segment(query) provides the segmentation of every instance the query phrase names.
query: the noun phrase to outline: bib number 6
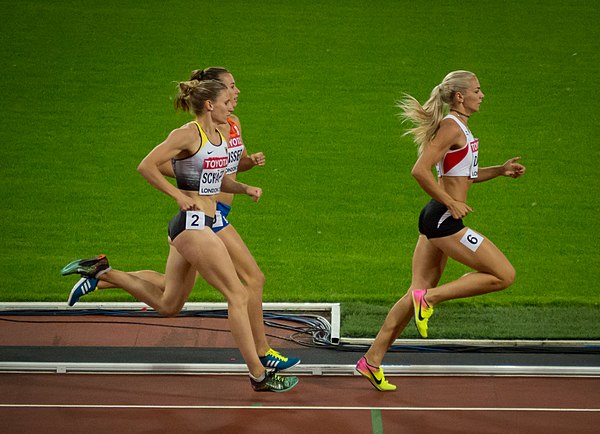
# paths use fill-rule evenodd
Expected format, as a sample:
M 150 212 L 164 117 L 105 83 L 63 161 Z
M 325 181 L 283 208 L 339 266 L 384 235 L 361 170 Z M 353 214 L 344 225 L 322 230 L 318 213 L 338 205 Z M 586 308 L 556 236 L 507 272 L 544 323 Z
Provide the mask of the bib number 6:
M 470 229 L 468 229 L 463 236 L 460 241 L 464 245 L 472 251 L 476 252 L 484 240 L 483 236 Z

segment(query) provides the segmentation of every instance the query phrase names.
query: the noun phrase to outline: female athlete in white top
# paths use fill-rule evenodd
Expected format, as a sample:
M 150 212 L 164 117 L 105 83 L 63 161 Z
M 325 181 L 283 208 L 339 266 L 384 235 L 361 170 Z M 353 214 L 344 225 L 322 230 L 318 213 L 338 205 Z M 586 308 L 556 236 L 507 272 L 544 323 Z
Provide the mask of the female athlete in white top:
M 221 191 L 216 198 L 215 220 L 211 228 L 224 243 L 233 262 L 237 273 L 248 294 L 248 310 L 257 353 L 264 366 L 277 370 L 288 369 L 300 363 L 300 359 L 296 357 L 286 356 L 271 348 L 267 340 L 263 315 L 263 290 L 265 278 L 255 259 L 236 230 L 227 219 L 235 195 Z M 238 172 L 246 171 L 254 167 L 265 165 L 265 155 L 261 152 L 249 154 L 242 141 L 240 120 L 230 112 L 226 122 L 218 125 L 219 130 L 228 138 L 228 156 L 226 176 L 235 181 Z M 222 67 L 211 67 L 193 71 L 189 80 L 217 80 L 223 82 L 228 88 L 233 109 L 237 106 L 239 91 L 233 76 L 228 70 Z M 83 278 L 73 286 L 67 303 L 72 306 L 84 295 L 88 294 L 96 289 L 116 288 L 110 282 Z M 165 288 L 164 274 L 151 270 L 131 271 L 132 275 L 148 281 L 159 287 Z M 169 177 L 174 177 L 174 165 L 179 163 L 165 162 L 160 168 L 162 174 Z
M 153 149 L 140 163 L 138 170 L 154 187 L 175 199 L 180 211 L 169 223 L 169 253 L 164 278 L 164 288 L 138 276 L 110 268 L 104 254 L 94 258 L 74 261 L 63 268 L 62 275 L 78 273 L 89 279 L 104 281 L 121 288 L 165 316 L 172 316 L 179 313 L 192 290 L 198 274 L 224 295 L 228 303 L 228 316 L 231 331 L 250 372 L 252 387 L 258 391 L 288 391 L 298 383 L 297 377 L 283 377 L 271 372 L 267 373 L 256 352 L 248 310 L 248 293 L 240 281 L 228 251 L 221 239 L 210 229 L 214 221 L 217 194 L 222 190 L 229 193 L 250 195 L 256 202 L 262 194 L 262 189 L 245 185 L 225 176 L 228 161 L 227 142 L 216 126 L 224 123 L 233 109 L 229 92 L 222 82 L 215 80 L 181 82 L 176 100 L 176 107 L 194 114 L 195 120 L 171 132 L 167 139 Z M 177 186 L 173 186 L 160 171 L 160 167 L 172 159 Z
M 433 89 L 427 102 L 422 105 L 409 95 L 400 103 L 404 119 L 413 122 L 416 126 L 409 130 L 419 147 L 419 157 L 411 172 L 421 187 L 432 199 L 422 211 L 419 220 L 419 237 L 413 256 L 411 285 L 408 291 L 392 308 L 374 342 L 357 364 L 356 370 L 367 378 L 375 388 L 381 391 L 396 390 L 395 386 L 386 381 L 380 365 L 388 349 L 413 317 L 420 335 L 427 338 L 428 319 L 432 316 L 434 306 L 446 300 L 475 296 L 504 289 L 511 285 L 515 277 L 515 270 L 503 253 L 486 237 L 463 225 L 462 220 L 472 209 L 467 203 L 468 190 L 474 182 L 482 182 L 501 176 L 517 178 L 524 174 L 526 168 L 517 162 L 520 157 L 512 158 L 502 165 L 478 169 L 479 142 L 468 129 L 468 120 L 473 113 L 478 112 L 484 96 L 476 75 L 467 71 L 455 71 L 448 74 L 441 83 Z M 475 270 L 450 283 L 437 286 L 449 257 Z M 433 177 L 432 170 L 435 165 L 438 171 L 438 180 Z M 449 115 L 443 115 L 449 107 Z

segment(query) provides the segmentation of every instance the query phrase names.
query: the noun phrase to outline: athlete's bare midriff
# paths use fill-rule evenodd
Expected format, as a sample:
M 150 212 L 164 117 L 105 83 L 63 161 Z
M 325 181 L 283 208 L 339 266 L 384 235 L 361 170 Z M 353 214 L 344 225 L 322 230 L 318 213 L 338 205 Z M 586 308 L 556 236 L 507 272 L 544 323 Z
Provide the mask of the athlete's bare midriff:
M 205 196 L 199 195 L 196 191 L 180 190 L 183 194 L 193 199 L 199 210 L 203 212 L 210 217 L 214 217 L 216 208 L 216 199 L 217 195 Z
M 454 200 L 466 203 L 469 189 L 473 182 L 473 180 L 466 176 L 444 176 L 438 179 L 439 184 Z

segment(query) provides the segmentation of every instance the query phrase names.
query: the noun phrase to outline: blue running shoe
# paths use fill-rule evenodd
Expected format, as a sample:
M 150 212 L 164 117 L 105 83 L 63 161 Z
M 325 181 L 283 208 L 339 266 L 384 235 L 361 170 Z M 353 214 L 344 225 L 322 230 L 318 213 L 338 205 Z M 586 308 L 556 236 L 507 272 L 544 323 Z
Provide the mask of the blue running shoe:
M 100 255 L 96 257 L 87 259 L 80 259 L 73 261 L 65 266 L 61 271 L 62 276 L 72 274 L 79 274 L 86 277 L 93 278 L 97 278 L 104 273 L 111 270 L 106 255 Z
M 278 352 L 272 349 L 268 349 L 270 350 L 262 357 L 260 357 L 260 361 L 265 368 L 270 369 L 277 371 L 288 369 L 299 364 L 301 360 L 295 357 L 286 357 L 282 355 Z
M 67 301 L 69 306 L 73 306 L 81 297 L 94 291 L 97 286 L 98 280 L 94 278 L 82 277 L 73 287 L 70 293 L 69 297 Z

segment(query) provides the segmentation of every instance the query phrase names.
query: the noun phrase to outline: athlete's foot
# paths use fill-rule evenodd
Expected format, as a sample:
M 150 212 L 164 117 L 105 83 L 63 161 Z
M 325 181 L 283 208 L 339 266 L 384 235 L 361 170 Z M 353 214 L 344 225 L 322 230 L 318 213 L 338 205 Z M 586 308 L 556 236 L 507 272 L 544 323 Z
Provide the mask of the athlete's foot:
M 293 376 L 283 376 L 279 375 L 274 372 L 265 372 L 265 376 L 263 380 L 257 381 L 251 377 L 250 381 L 254 391 L 261 392 L 287 392 L 297 385 L 299 381 L 297 377 Z
M 380 391 L 392 391 L 396 390 L 396 386 L 388 382 L 385 378 L 383 368 L 379 367 L 379 368 L 369 365 L 364 355 L 358 362 L 355 369 L 359 373 L 363 376 L 366 377 L 375 388 Z
M 286 357 L 282 355 L 278 352 L 270 348 L 264 356 L 259 358 L 263 366 L 268 369 L 272 369 L 278 371 L 288 369 L 299 364 L 301 360 L 295 357 Z
M 67 301 L 69 306 L 73 306 L 81 297 L 94 291 L 97 286 L 98 280 L 94 278 L 82 277 L 73 287 L 70 293 Z
M 101 275 L 111 270 L 106 255 L 100 255 L 96 257 L 87 259 L 80 259 L 73 261 L 65 266 L 61 271 L 61 275 L 79 274 L 83 276 L 96 279 Z
M 428 337 L 428 320 L 432 315 L 434 309 L 426 302 L 425 297 L 427 293 L 426 289 L 412 291 L 412 296 L 414 311 L 414 317 L 416 326 L 419 333 L 421 337 L 426 338 Z

